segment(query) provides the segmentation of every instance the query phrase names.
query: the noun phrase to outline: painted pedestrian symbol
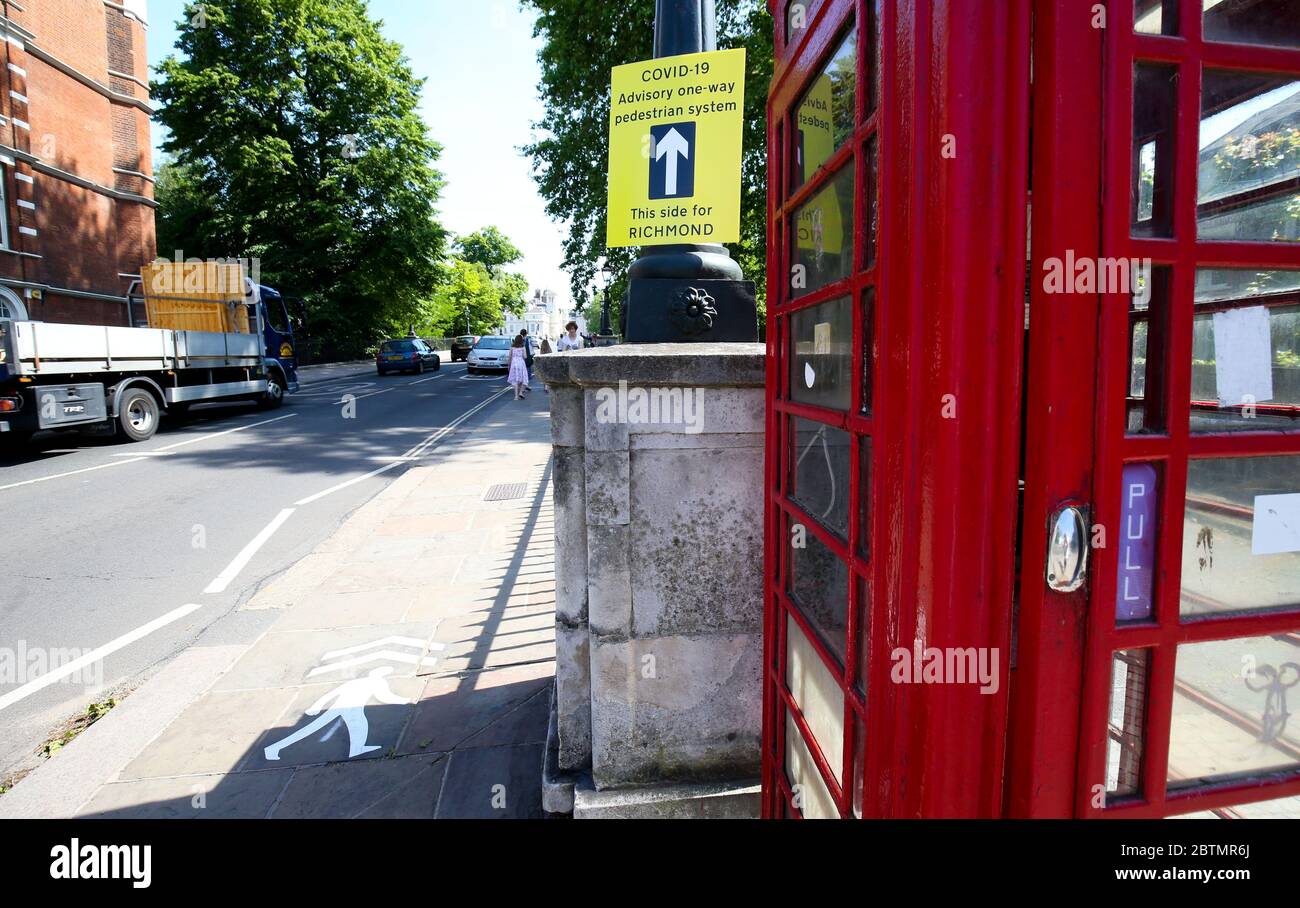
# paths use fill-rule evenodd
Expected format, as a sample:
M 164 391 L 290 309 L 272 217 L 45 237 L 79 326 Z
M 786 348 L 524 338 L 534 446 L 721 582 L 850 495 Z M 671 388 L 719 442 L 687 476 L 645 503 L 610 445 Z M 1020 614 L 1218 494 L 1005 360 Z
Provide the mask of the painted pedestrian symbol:
M 652 126 L 649 183 L 649 199 L 657 199 L 690 197 L 694 195 L 694 169 L 696 138 L 696 123 L 690 121 Z
M 432 654 L 446 649 L 444 644 L 413 637 L 393 635 L 363 644 L 326 652 L 321 657 L 321 663 L 307 673 L 308 678 L 339 671 L 354 669 L 375 662 L 391 663 L 370 669 L 366 676 L 344 682 L 317 700 L 306 712 L 313 721 L 264 749 L 265 759 L 278 762 L 282 750 L 319 732 L 324 732 L 319 741 L 329 741 L 342 726 L 349 734 L 349 759 L 380 749 L 381 745 L 368 743 L 369 725 L 365 710 L 372 701 L 390 705 L 410 705 L 411 701 L 398 696 L 391 690 L 387 678 L 394 670 L 391 662 L 414 666 L 417 676 L 429 673 L 438 661 Z
M 364 710 L 372 699 L 382 704 L 397 705 L 410 705 L 410 701 L 393 693 L 386 678 L 394 670 L 389 666 L 372 669 L 365 677 L 348 681 L 321 697 L 306 711 L 306 715 L 316 717 L 312 722 L 264 749 L 265 758 L 269 761 L 278 761 L 282 750 L 319 732 L 328 728 L 321 740 L 328 741 L 337 730 L 336 721 L 346 728 L 349 736 L 349 759 L 380 749 L 381 745 L 368 744 L 369 724 Z

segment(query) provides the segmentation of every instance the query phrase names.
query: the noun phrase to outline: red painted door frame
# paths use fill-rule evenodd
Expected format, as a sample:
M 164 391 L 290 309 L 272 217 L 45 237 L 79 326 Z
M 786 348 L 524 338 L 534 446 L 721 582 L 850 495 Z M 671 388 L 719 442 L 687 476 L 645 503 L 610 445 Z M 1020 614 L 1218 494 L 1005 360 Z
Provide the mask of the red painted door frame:
M 807 31 L 789 42 L 783 38 L 784 4 L 776 2 L 778 64 L 769 99 L 769 199 L 767 541 L 764 767 L 765 816 L 797 815 L 784 765 L 787 715 L 843 817 L 998 816 L 1003 798 L 1020 440 L 1029 97 L 1030 1 L 827 0 L 810 6 Z M 854 135 L 799 189 L 791 188 L 791 113 L 850 22 L 880 25 L 879 104 L 871 111 L 860 109 Z M 853 302 L 853 406 L 846 412 L 795 402 L 790 385 L 793 315 L 847 294 Z M 788 287 L 797 212 L 842 167 L 856 167 L 853 273 L 813 293 L 793 295 Z M 795 417 L 851 433 L 851 532 L 843 540 L 801 509 L 791 494 L 790 434 Z M 837 659 L 791 594 L 790 530 L 798 524 L 847 565 L 845 659 Z M 824 754 L 786 681 L 787 621 L 805 636 L 845 697 L 843 753 Z M 973 684 L 898 684 L 891 681 L 894 654 L 918 646 L 996 653 L 997 689 L 983 693 Z M 859 107 L 866 94 L 869 40 L 859 44 Z M 864 693 L 858 693 L 858 648 L 868 647 Z M 871 141 L 878 142 L 878 180 L 867 180 Z M 873 237 L 876 259 L 865 263 L 860 251 Z M 869 442 L 870 471 L 855 468 Z M 875 231 L 868 222 L 873 201 L 880 207 Z M 874 287 L 874 305 L 856 305 Z M 877 200 L 862 190 L 878 185 Z
M 1066 817 L 1073 816 L 1088 586 L 1068 593 L 1049 590 L 1045 582 L 1049 518 L 1062 506 L 1077 505 L 1089 513 L 1092 498 L 1099 300 L 1098 296 L 1047 294 L 1040 263 L 1072 252 L 1078 259 L 1098 257 L 1101 233 L 1100 197 L 1102 149 L 1101 70 L 1104 30 L 1093 27 L 1093 5 L 1072 0 L 1035 0 L 1033 50 L 1032 223 L 1029 284 L 1029 330 L 1016 674 L 1012 683 L 1005 812 L 1010 817 Z

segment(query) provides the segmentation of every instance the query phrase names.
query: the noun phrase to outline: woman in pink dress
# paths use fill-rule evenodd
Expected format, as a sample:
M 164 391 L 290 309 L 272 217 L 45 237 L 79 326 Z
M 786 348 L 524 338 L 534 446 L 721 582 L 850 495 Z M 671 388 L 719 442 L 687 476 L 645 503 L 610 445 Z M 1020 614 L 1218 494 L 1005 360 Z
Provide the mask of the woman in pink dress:
M 509 369 L 507 379 L 508 383 L 515 388 L 515 400 L 521 399 L 524 395 L 528 382 L 528 375 L 525 360 L 525 354 L 524 339 L 522 335 L 517 335 L 512 342 L 509 360 Z

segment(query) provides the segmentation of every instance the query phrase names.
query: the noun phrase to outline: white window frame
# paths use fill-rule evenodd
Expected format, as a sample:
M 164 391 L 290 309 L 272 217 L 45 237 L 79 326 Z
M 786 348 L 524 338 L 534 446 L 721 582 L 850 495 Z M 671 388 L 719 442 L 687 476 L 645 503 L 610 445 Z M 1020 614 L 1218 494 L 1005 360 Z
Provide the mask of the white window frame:
M 17 321 L 25 321 L 29 318 L 26 308 L 22 301 L 13 291 L 6 287 L 0 286 L 0 318 L 7 318 Z
M 0 249 L 12 249 L 9 240 L 9 229 L 7 207 L 7 192 L 8 174 L 0 166 Z

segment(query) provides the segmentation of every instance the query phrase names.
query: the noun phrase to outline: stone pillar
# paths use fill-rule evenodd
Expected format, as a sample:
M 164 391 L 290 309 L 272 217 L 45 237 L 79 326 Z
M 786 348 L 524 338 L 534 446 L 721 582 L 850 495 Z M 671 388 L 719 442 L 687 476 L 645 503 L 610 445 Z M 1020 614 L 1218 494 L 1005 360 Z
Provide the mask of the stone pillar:
M 538 374 L 551 388 L 556 550 L 557 680 L 546 771 L 546 809 L 586 816 L 756 816 L 760 760 L 763 545 L 764 348 L 759 343 L 701 344 L 621 345 L 539 357 Z

